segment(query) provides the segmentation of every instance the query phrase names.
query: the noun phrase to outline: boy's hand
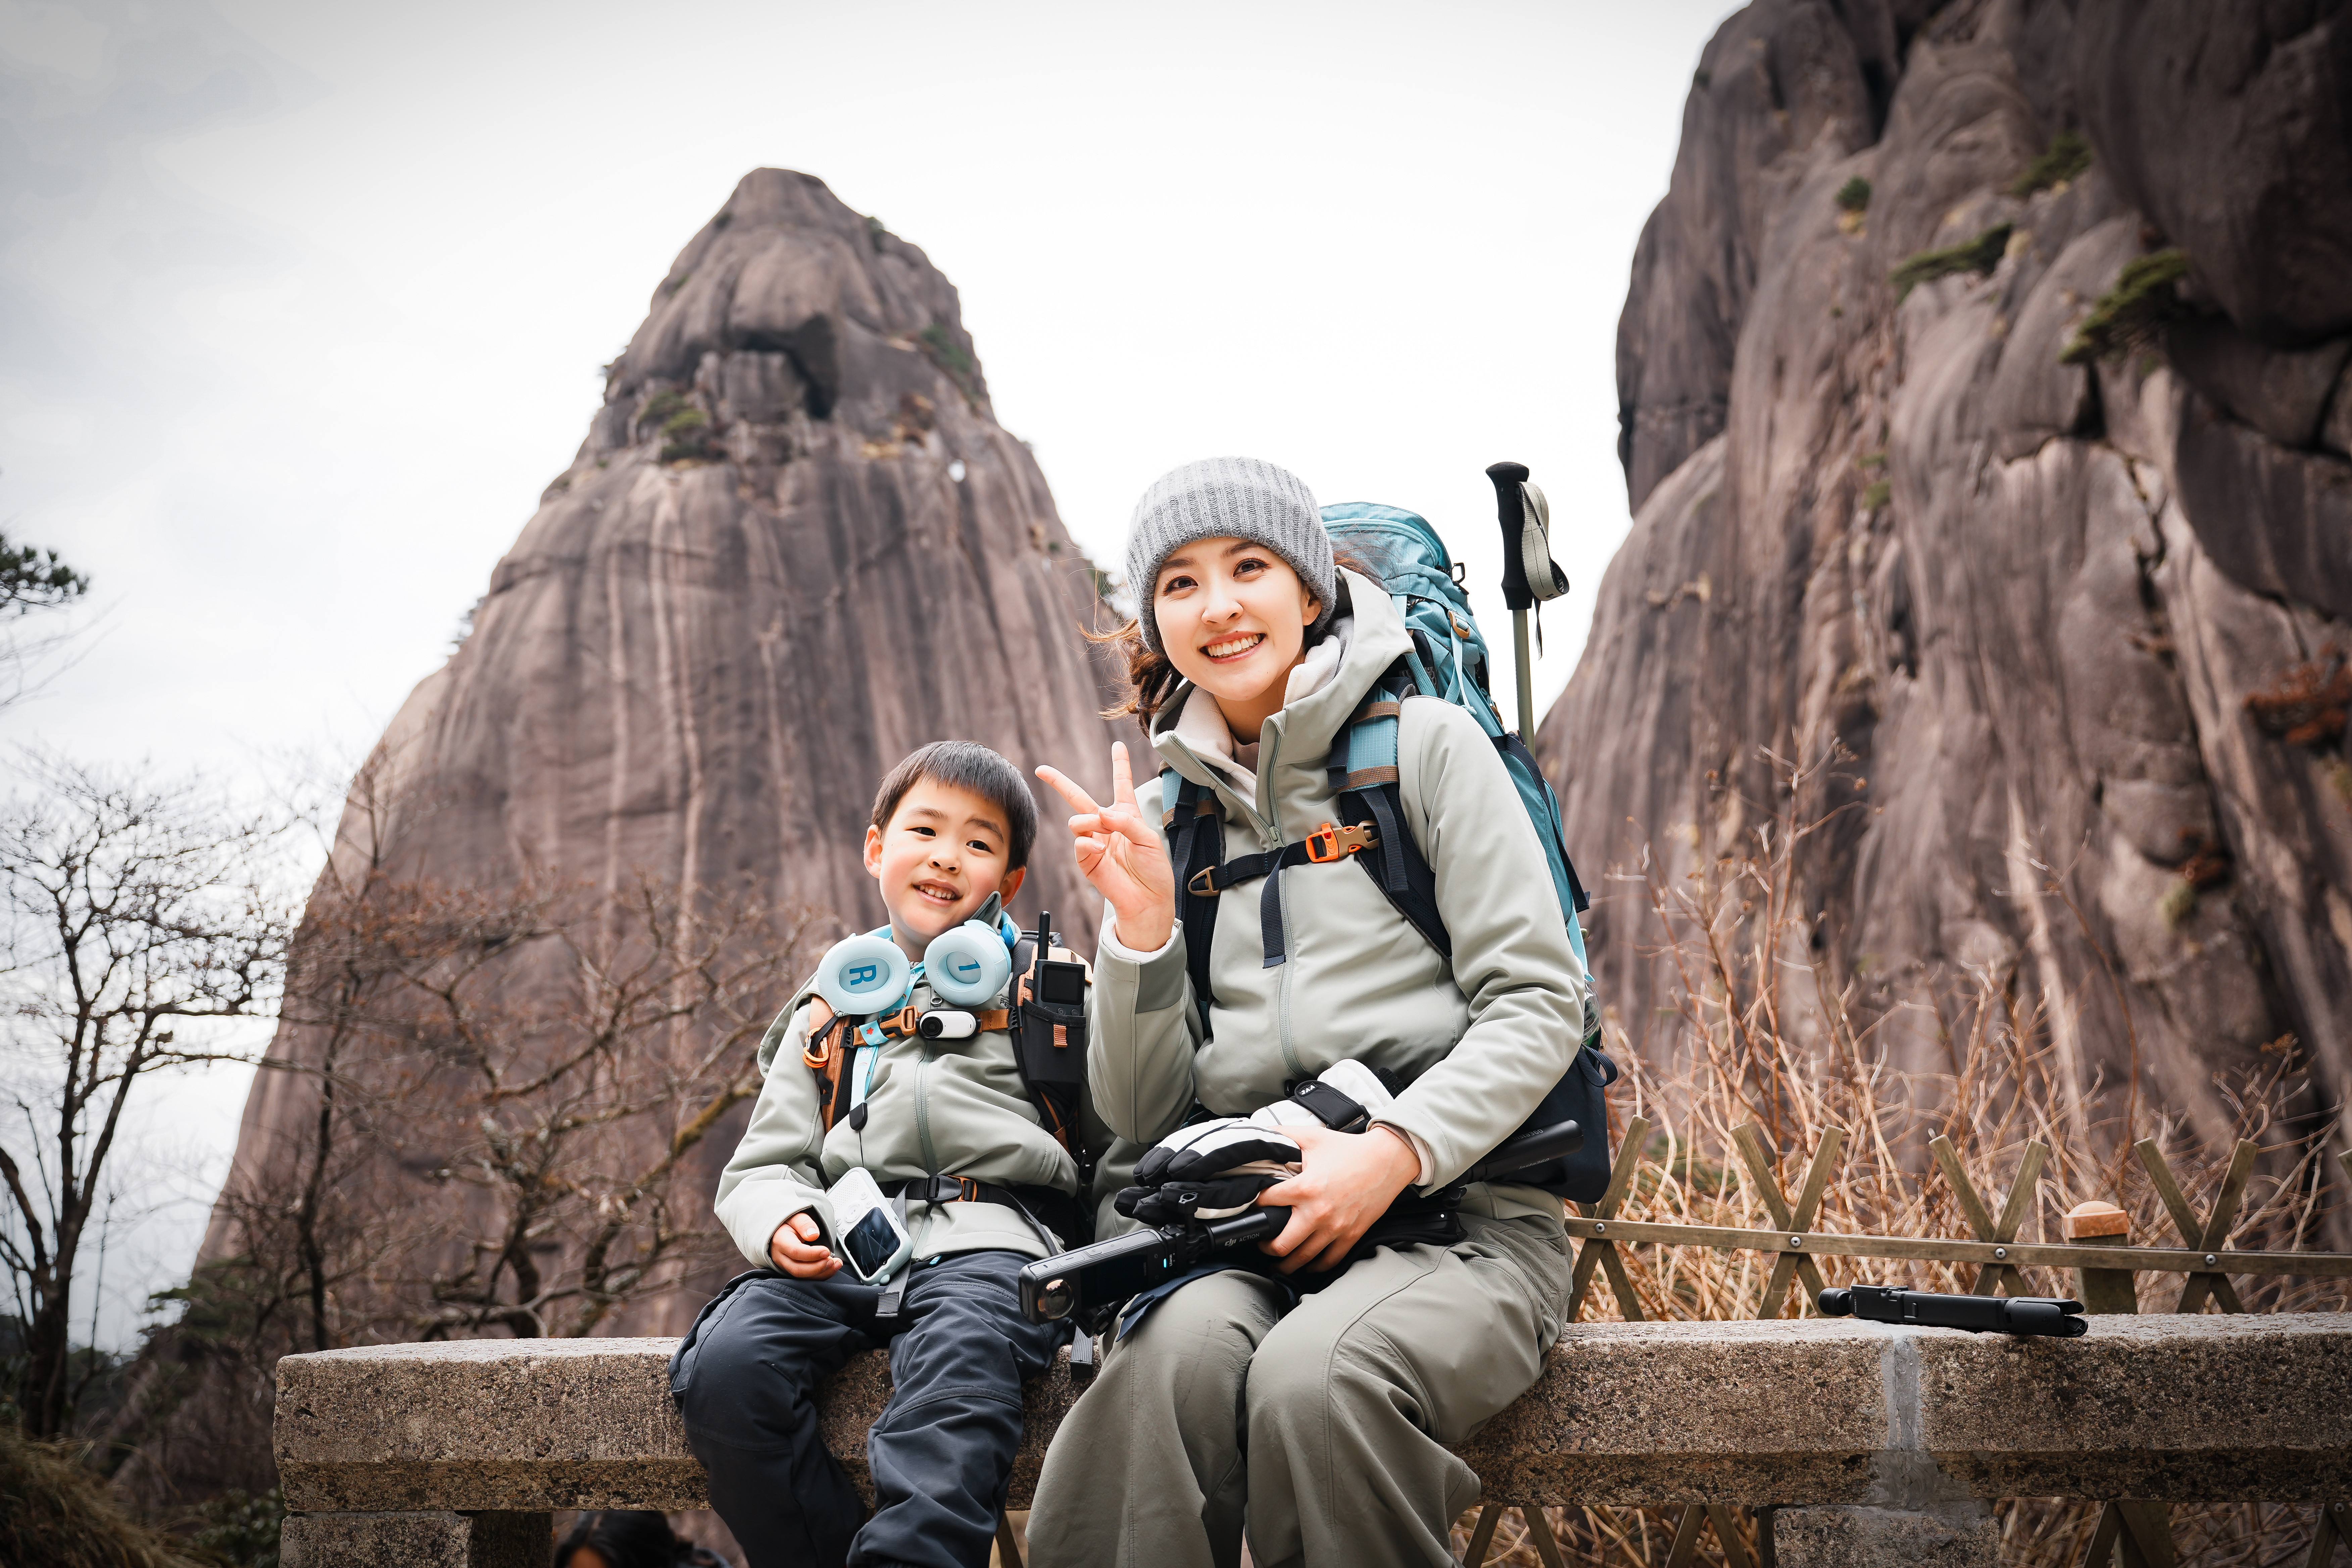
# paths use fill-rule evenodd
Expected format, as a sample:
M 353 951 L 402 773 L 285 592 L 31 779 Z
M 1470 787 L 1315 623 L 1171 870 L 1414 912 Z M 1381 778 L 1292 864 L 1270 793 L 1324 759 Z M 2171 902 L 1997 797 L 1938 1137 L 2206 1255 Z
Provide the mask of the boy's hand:
M 1069 818 L 1079 870 L 1114 909 L 1118 941 L 1133 951 L 1149 953 L 1165 945 L 1173 932 L 1175 902 L 1172 869 L 1156 825 L 1147 821 L 1137 804 L 1127 747 L 1116 742 L 1112 748 L 1113 805 L 1104 808 L 1056 769 L 1042 765 L 1036 772 L 1078 813 Z
M 812 1215 L 803 1210 L 793 1215 L 777 1227 L 771 1239 L 768 1250 L 772 1265 L 793 1278 L 814 1280 L 828 1279 L 844 1266 L 822 1243 L 820 1227 Z

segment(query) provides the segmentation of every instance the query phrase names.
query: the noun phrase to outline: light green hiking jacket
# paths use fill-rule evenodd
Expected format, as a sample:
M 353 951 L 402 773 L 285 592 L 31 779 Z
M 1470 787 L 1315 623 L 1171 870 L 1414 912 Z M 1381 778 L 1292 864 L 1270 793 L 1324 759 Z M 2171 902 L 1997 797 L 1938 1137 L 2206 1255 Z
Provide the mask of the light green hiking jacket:
M 1074 1161 L 1045 1127 L 1022 1082 L 1007 1031 L 982 1031 L 964 1039 L 894 1038 L 876 1057 L 862 1131 L 845 1115 L 828 1134 L 822 1124 L 819 1079 L 803 1058 L 813 976 L 767 1029 L 758 1054 L 765 1081 L 744 1136 L 719 1180 L 715 1214 L 747 1260 L 756 1267 L 768 1267 L 767 1245 L 779 1225 L 805 1208 L 853 1166 L 864 1166 L 882 1184 L 927 1175 L 964 1176 L 1003 1186 L 1044 1186 L 1076 1195 L 1079 1183 Z M 1018 1212 L 1001 1205 L 958 1202 L 910 1205 L 907 1217 L 916 1259 L 979 1249 L 1004 1249 L 1043 1258 L 1046 1249 Z M 944 1005 L 919 981 L 912 1001 L 919 1012 Z M 1098 1144 L 1108 1142 L 1099 1121 L 1082 1109 L 1081 1122 Z
M 1345 1057 L 1392 1070 L 1410 1085 L 1383 1118 L 1422 1140 L 1433 1163 L 1431 1188 L 1443 1187 L 1520 1127 L 1567 1069 L 1580 1044 L 1587 977 L 1570 943 L 1541 845 L 1494 745 L 1468 713 L 1440 699 L 1409 698 L 1399 720 L 1400 792 L 1408 827 L 1434 872 L 1436 900 L 1454 943 L 1449 962 L 1396 910 L 1361 867 L 1343 861 L 1292 867 L 1281 872 L 1286 962 L 1265 967 L 1257 880 L 1222 892 L 1213 946 L 1211 1036 L 1203 1044 L 1181 926 L 1161 952 L 1142 956 L 1108 941 L 1098 952 L 1087 1061 L 1093 1106 L 1121 1139 L 1146 1145 L 1177 1128 L 1196 1100 L 1216 1115 L 1247 1114 Z M 1181 721 L 1185 702 L 1213 700 L 1187 684 L 1154 721 L 1151 737 L 1162 764 L 1214 790 L 1225 818 L 1225 859 L 1289 844 L 1342 816 L 1326 780 L 1328 752 L 1376 680 L 1411 645 L 1403 624 L 1380 585 L 1343 569 L 1351 605 L 1338 669 L 1319 689 L 1288 702 L 1261 731 L 1255 798 L 1240 798 L 1233 776 L 1184 738 L 1224 728 Z M 1490 1214 L 1560 1213 L 1558 1200 L 1536 1187 L 1495 1185 L 1469 1206 Z M 1138 791 L 1139 805 L 1153 816 L 1163 812 L 1157 778 Z

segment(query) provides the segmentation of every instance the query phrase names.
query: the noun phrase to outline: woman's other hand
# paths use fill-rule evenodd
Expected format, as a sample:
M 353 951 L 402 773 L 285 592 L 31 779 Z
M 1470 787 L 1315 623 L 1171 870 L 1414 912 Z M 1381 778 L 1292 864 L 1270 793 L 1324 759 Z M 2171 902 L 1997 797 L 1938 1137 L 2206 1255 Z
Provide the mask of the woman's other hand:
M 1110 752 L 1114 801 L 1108 808 L 1098 805 L 1072 781 L 1051 766 L 1039 766 L 1036 773 L 1066 799 L 1076 814 L 1069 818 L 1078 869 L 1114 910 L 1118 942 L 1137 952 L 1152 952 L 1168 943 L 1174 925 L 1174 886 L 1172 869 L 1156 825 L 1148 821 L 1137 804 L 1127 747 L 1115 742 Z
M 1293 1125 L 1284 1129 L 1304 1150 L 1303 1173 L 1268 1188 L 1257 1200 L 1262 1206 L 1289 1206 L 1292 1215 L 1283 1231 L 1262 1248 L 1285 1259 L 1280 1271 L 1290 1274 L 1303 1268 L 1327 1269 L 1339 1267 L 1349 1250 L 1420 1173 L 1420 1159 L 1404 1137 L 1378 1123 L 1360 1133 L 1342 1133 L 1317 1125 Z

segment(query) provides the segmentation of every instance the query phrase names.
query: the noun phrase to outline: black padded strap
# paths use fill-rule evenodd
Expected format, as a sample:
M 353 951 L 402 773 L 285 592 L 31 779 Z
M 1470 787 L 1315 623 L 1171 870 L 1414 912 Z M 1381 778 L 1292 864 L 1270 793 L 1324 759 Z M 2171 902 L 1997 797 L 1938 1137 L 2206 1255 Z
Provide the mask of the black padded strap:
M 1277 855 L 1265 873 L 1265 886 L 1262 892 L 1260 914 L 1264 968 L 1277 967 L 1285 962 L 1286 956 L 1280 891 L 1282 866 L 1296 863 Z M 1303 849 L 1304 846 L 1292 846 L 1287 847 Z M 1307 858 L 1302 852 L 1298 860 Z
M 1350 793 L 1345 799 L 1352 811 L 1366 811 L 1377 824 L 1383 852 L 1377 867 L 1369 854 L 1355 857 L 1381 895 L 1441 953 L 1451 958 L 1451 937 L 1435 899 L 1433 872 L 1407 827 L 1397 784 L 1388 784 Z
M 1188 969 L 1199 1014 L 1203 1044 L 1209 1037 L 1211 1010 L 1213 999 L 1210 965 L 1219 900 L 1213 893 L 1203 897 L 1192 891 L 1192 879 L 1201 871 L 1217 867 L 1223 855 L 1223 821 L 1213 793 L 1192 780 L 1183 779 L 1169 820 L 1171 861 L 1178 879 L 1177 913 L 1186 931 Z

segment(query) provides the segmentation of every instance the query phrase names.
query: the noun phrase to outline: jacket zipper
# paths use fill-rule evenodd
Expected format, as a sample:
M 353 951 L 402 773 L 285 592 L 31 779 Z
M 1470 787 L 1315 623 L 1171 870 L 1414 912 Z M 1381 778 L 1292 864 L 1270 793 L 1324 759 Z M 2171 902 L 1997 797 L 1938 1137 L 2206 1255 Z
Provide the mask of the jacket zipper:
M 934 1061 L 934 1047 L 927 1042 L 920 1048 L 914 1076 L 914 1099 L 919 1146 L 927 1174 L 936 1177 L 939 1173 L 939 1164 L 928 1113 L 928 1068 Z M 926 1203 L 920 1235 L 914 1240 L 914 1254 L 919 1257 L 926 1247 L 938 1214 L 938 1205 Z

